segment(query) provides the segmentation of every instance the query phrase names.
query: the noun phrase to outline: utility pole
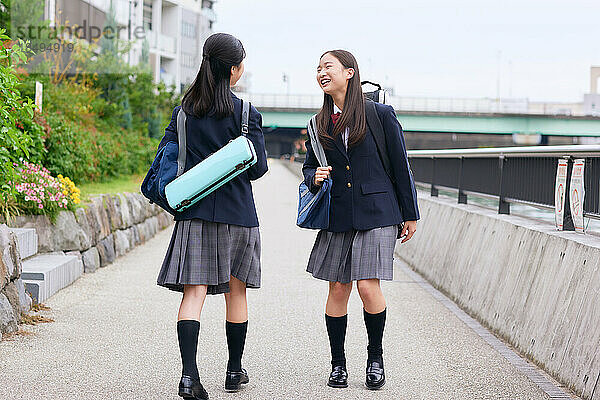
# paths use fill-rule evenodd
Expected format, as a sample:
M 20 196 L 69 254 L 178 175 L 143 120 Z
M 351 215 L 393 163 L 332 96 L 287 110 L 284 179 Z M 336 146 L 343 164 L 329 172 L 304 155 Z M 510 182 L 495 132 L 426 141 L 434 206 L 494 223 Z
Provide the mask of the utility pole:
M 497 99 L 498 104 L 500 100 L 500 85 L 501 65 L 501 55 L 502 53 L 500 49 L 497 54 L 497 78 L 496 87 L 497 95 L 496 97 Z

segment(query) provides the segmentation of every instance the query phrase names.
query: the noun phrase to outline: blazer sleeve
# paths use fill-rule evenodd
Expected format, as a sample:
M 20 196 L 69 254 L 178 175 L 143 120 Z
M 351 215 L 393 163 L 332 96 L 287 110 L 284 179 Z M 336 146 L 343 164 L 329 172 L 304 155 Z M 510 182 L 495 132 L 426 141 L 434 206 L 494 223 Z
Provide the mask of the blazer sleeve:
M 263 176 L 268 171 L 266 150 L 262 128 L 262 115 L 251 105 L 249 120 L 249 131 L 247 135 L 248 138 L 252 143 L 255 149 L 257 157 L 257 163 L 248 169 L 248 176 L 250 180 L 256 180 Z
M 314 177 L 317 169 L 320 165 L 312 147 L 310 136 L 305 143 L 306 149 L 306 157 L 303 165 L 302 170 L 304 177 L 304 182 L 311 192 L 316 194 L 319 190 L 321 186 L 314 184 Z
M 380 116 L 384 130 L 386 140 L 388 156 L 390 161 L 394 178 L 394 186 L 402 215 L 404 221 L 417 221 L 420 217 L 417 201 L 417 195 L 412 174 L 408 160 L 403 132 L 402 128 L 397 118 L 393 107 L 387 105 L 383 105 L 383 111 Z
M 178 106 L 174 108 L 172 113 L 171 120 L 169 124 L 165 129 L 165 133 L 159 144 L 158 149 L 162 148 L 166 143 L 171 142 L 178 143 L 177 124 L 177 117 L 179 110 L 182 106 Z

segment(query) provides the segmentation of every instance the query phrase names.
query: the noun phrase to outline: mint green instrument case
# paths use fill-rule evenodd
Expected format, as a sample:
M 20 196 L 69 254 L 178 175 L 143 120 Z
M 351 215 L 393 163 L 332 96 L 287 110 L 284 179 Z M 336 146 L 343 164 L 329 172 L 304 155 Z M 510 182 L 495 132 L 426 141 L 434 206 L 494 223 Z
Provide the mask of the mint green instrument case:
M 186 153 L 186 132 L 185 128 L 186 118 L 184 111 L 180 109 L 177 118 L 177 125 L 179 145 L 177 161 L 178 165 L 177 178 L 165 186 L 165 193 L 168 204 L 173 210 L 180 212 L 190 207 L 245 171 L 257 162 L 256 152 L 252 143 L 245 135 L 248 133 L 249 103 L 242 100 L 241 135 L 184 173 Z

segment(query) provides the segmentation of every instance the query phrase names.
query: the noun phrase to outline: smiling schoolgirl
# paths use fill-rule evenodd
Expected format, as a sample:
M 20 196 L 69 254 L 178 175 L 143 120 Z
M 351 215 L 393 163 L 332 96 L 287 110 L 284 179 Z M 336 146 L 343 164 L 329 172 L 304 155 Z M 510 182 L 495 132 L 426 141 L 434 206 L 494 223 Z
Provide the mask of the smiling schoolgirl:
M 316 118 L 318 137 L 325 150 L 328 166 L 320 167 L 309 139 L 307 143 L 307 157 L 303 167 L 305 182 L 312 192 L 317 193 L 325 178 L 332 178 L 329 228 L 319 231 L 309 259 L 307 270 L 316 278 L 329 281 L 329 290 L 325 311 L 326 325 L 330 343 L 332 370 L 327 384 L 332 387 L 348 387 L 348 377 L 344 348 L 347 320 L 347 306 L 354 280 L 363 304 L 364 318 L 368 336 L 366 377 L 365 382 L 368 389 L 380 389 L 385 383 L 382 342 L 386 316 L 386 302 L 380 286 L 380 280 L 393 280 L 393 253 L 397 237 L 404 237 L 403 243 L 410 239 L 416 231 L 416 222 L 419 218 L 416 191 L 408 163 L 402 130 L 392 107 L 375 102 L 377 115 L 383 127 L 387 151 L 392 171 L 389 177 L 380 157 L 375 139 L 367 121 L 357 62 L 352 54 L 343 50 L 331 50 L 321 56 L 317 70 L 317 80 L 324 93 L 324 103 Z

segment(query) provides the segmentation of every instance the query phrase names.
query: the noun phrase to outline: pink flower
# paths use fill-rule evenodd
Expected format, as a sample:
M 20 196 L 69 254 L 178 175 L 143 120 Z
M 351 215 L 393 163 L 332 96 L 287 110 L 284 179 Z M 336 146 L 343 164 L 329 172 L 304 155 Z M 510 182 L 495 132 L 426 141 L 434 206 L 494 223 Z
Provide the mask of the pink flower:
M 43 209 L 45 207 L 40 203 L 38 206 L 39 209 Z

